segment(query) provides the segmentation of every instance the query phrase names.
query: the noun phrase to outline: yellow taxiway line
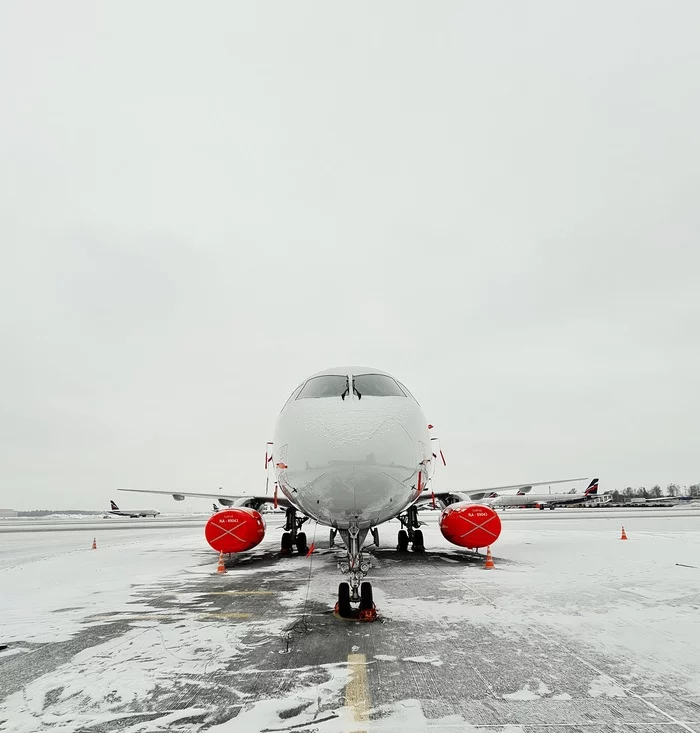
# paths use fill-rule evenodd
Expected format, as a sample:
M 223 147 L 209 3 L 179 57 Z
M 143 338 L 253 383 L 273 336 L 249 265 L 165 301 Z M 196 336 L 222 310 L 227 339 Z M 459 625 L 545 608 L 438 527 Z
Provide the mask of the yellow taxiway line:
M 352 716 L 355 722 L 362 723 L 367 721 L 370 705 L 368 680 L 365 654 L 349 654 L 347 659 L 351 675 L 345 693 L 345 699 L 346 707 L 352 709 Z M 362 725 L 354 729 L 348 733 L 366 733 Z
M 113 615 L 109 616 L 103 615 L 90 617 L 86 619 L 88 622 L 101 621 L 137 621 L 160 620 L 169 620 L 173 621 L 180 620 L 184 617 L 189 616 L 215 618 L 248 619 L 254 614 L 250 613 L 234 612 L 196 611 L 188 611 L 179 613 L 175 612 L 171 614 L 135 614 Z
M 263 590 L 250 590 L 246 591 L 242 590 L 233 590 L 229 591 L 209 592 L 201 595 L 233 595 L 250 596 L 267 595 L 271 595 L 275 594 L 275 591 Z

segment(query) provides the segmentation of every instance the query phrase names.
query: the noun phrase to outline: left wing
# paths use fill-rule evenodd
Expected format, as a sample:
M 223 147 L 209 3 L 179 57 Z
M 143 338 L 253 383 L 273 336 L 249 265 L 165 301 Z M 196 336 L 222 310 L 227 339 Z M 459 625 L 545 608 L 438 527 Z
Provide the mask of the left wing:
M 235 506 L 240 507 L 249 507 L 258 510 L 264 503 L 272 503 L 286 508 L 291 506 L 290 502 L 282 495 L 278 495 L 276 489 L 273 495 L 234 495 L 212 492 L 199 492 L 152 490 L 129 488 L 119 488 L 118 491 L 166 495 L 170 495 L 177 501 L 184 501 L 185 497 L 216 499 L 221 505 L 229 507 Z

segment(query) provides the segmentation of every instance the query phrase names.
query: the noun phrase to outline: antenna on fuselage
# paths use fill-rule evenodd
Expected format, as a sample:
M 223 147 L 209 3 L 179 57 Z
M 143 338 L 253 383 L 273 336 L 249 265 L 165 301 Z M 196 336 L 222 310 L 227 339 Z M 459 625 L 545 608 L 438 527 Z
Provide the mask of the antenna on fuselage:
M 273 452 L 267 449 L 275 444 L 269 440 L 266 444 L 265 453 L 265 460 L 266 482 L 265 493 L 267 496 L 269 488 L 270 466 L 273 459 Z

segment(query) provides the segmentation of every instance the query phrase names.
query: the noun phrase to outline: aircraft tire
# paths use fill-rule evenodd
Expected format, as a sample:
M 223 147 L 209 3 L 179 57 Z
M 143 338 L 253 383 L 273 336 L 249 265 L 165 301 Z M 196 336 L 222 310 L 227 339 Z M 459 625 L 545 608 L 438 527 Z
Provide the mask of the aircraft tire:
M 293 545 L 291 533 L 285 531 L 281 538 L 281 550 L 283 554 L 291 554 Z
M 338 614 L 343 618 L 351 618 L 350 589 L 348 582 L 340 582 L 338 590 Z
M 408 534 L 405 529 L 404 531 L 403 529 L 398 532 L 398 541 L 397 550 L 404 552 L 408 550 L 409 541 Z
M 422 530 L 418 529 L 414 531 L 413 538 L 413 551 L 421 553 L 425 550 L 423 534 Z
M 303 532 L 297 533 L 296 543 L 297 549 L 299 554 L 305 555 L 308 551 L 307 540 L 306 534 Z
M 360 589 L 360 611 L 367 610 L 371 610 L 373 607 L 373 595 L 371 583 L 366 581 L 362 583 Z

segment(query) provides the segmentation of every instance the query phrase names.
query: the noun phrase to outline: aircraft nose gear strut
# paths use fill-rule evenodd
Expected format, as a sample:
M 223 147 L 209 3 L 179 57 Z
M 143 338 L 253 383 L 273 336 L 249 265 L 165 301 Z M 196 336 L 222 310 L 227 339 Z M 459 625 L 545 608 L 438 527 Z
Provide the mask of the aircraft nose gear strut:
M 402 527 L 398 534 L 398 538 L 397 551 L 407 551 L 409 543 L 412 543 L 414 552 L 421 553 L 425 551 L 423 533 L 420 527 L 423 523 L 418 520 L 418 513 L 417 506 L 413 505 L 408 508 L 405 513 L 398 516 L 400 522 Z
M 300 555 L 305 555 L 308 551 L 306 534 L 300 530 L 304 522 L 308 521 L 308 517 L 304 516 L 297 516 L 296 508 L 290 507 L 286 510 L 286 518 L 284 528 L 284 532 L 281 539 L 281 550 L 282 554 L 287 555 L 292 554 L 294 545 Z
M 356 619 L 363 621 L 372 621 L 376 619 L 376 609 L 373 599 L 372 587 L 370 583 L 361 581 L 369 570 L 370 562 L 362 553 L 362 548 L 368 529 L 359 529 L 356 524 L 347 529 L 340 529 L 339 532 L 347 548 L 347 557 L 338 563 L 342 573 L 348 576 L 349 582 L 340 583 L 335 611 L 341 618 Z M 353 609 L 351 604 L 359 602 L 359 609 Z

